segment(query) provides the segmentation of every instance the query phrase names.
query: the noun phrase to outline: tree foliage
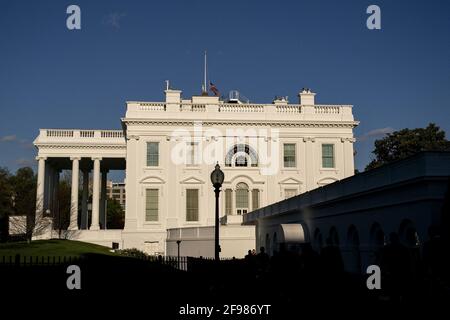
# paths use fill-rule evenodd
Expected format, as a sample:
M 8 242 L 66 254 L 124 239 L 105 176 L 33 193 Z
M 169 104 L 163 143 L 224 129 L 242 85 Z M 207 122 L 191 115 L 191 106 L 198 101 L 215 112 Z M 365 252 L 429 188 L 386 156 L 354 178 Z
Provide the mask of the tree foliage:
M 125 216 L 124 211 L 122 207 L 119 202 L 115 199 L 108 199 L 107 202 L 107 228 L 110 229 L 123 229 L 124 225 L 124 218 Z
M 390 133 L 385 137 L 375 141 L 375 148 L 372 153 L 375 155 L 375 159 L 370 162 L 366 167 L 365 170 L 369 170 L 394 161 L 408 157 L 418 152 L 425 151 L 450 151 L 450 142 L 445 137 L 445 132 L 433 123 L 430 123 L 426 128 L 404 129 Z
M 0 168 L 0 241 L 6 241 L 8 234 L 8 219 L 9 215 L 13 213 L 13 199 L 12 201 L 13 192 L 11 184 L 11 175 L 8 170 L 4 168 Z

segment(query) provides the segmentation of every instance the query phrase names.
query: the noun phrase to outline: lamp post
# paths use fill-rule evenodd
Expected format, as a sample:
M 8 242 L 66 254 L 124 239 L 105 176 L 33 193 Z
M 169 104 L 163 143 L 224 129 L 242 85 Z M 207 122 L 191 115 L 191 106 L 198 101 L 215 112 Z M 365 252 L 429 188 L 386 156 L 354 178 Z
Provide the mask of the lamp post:
M 215 261 L 218 262 L 220 258 L 219 257 L 220 246 L 219 243 L 219 197 L 220 189 L 224 180 L 224 173 L 220 169 L 220 165 L 217 163 L 215 167 L 215 170 L 212 171 L 210 176 L 212 184 L 213 184 L 215 195 Z
M 180 248 L 181 240 L 178 240 L 176 241 L 177 245 L 177 250 L 178 248 L 177 252 L 178 250 L 177 255 L 177 259 L 178 269 L 181 270 L 180 263 Z

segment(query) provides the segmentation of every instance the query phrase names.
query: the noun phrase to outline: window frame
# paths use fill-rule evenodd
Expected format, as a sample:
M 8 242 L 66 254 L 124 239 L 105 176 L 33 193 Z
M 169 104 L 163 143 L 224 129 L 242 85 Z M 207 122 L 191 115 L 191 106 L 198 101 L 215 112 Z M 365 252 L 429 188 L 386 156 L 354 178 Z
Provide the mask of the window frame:
M 336 168 L 336 164 L 335 153 L 336 153 L 335 148 L 335 144 L 333 143 L 322 143 L 321 146 L 321 168 L 324 169 L 334 169 Z M 327 146 L 331 146 L 332 152 L 331 156 L 325 156 L 324 153 L 324 147 Z M 330 159 L 330 157 L 332 161 L 332 165 L 330 166 L 325 166 L 325 159 Z
M 282 152 L 283 160 L 283 168 L 296 168 L 297 166 L 297 144 L 294 142 L 287 142 L 283 143 L 283 154 Z M 289 157 L 293 156 L 294 158 L 293 165 L 291 165 L 287 166 L 286 157 L 286 146 L 289 145 L 293 146 L 293 155 L 289 155 L 288 157 Z
M 147 141 L 146 144 L 146 167 L 150 167 L 152 168 L 159 167 L 160 165 L 160 142 L 158 141 Z M 150 164 L 150 158 L 151 156 L 150 151 L 149 149 L 151 144 L 155 144 L 157 147 L 157 152 L 156 165 L 154 165 Z

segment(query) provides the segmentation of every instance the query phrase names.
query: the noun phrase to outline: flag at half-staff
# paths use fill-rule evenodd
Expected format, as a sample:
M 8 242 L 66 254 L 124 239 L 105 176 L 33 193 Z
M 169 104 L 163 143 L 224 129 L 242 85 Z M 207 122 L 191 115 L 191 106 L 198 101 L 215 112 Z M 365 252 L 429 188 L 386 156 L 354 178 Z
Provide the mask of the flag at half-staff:
M 212 93 L 216 96 L 219 96 L 220 94 L 219 90 L 217 88 L 211 81 L 210 83 L 210 88 L 209 88 Z

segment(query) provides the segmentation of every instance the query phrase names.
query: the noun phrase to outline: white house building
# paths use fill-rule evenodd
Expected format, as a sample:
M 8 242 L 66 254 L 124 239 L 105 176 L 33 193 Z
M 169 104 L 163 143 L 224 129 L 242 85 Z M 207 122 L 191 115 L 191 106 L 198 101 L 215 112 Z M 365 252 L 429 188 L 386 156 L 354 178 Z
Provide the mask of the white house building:
M 255 248 L 255 226 L 241 224 L 243 215 L 259 208 L 350 176 L 354 174 L 353 143 L 353 128 L 359 123 L 354 120 L 351 105 L 315 105 L 315 94 L 306 88 L 300 92 L 298 104 L 289 104 L 286 98 L 278 98 L 268 104 L 254 104 L 240 101 L 236 93 L 225 100 L 215 96 L 200 95 L 183 100 L 181 91 L 166 88 L 164 102 L 148 102 L 128 101 L 126 115 L 121 120 L 123 130 L 89 130 L 41 129 L 34 143 L 38 150 L 38 162 L 37 217 L 48 216 L 55 210 L 55 191 L 60 170 L 72 170 L 72 191 L 71 222 L 68 232 L 73 239 L 108 245 L 117 241 L 122 248 L 138 248 L 153 254 L 175 254 L 177 240 L 181 240 L 181 255 L 213 256 L 214 192 L 209 176 L 218 161 L 225 175 L 220 200 L 222 256 L 243 256 L 247 250 Z M 126 213 L 124 230 L 105 230 L 106 185 L 108 170 L 126 170 Z M 90 173 L 93 177 L 92 214 L 88 211 Z M 78 203 L 80 170 L 82 175 L 81 203 Z

